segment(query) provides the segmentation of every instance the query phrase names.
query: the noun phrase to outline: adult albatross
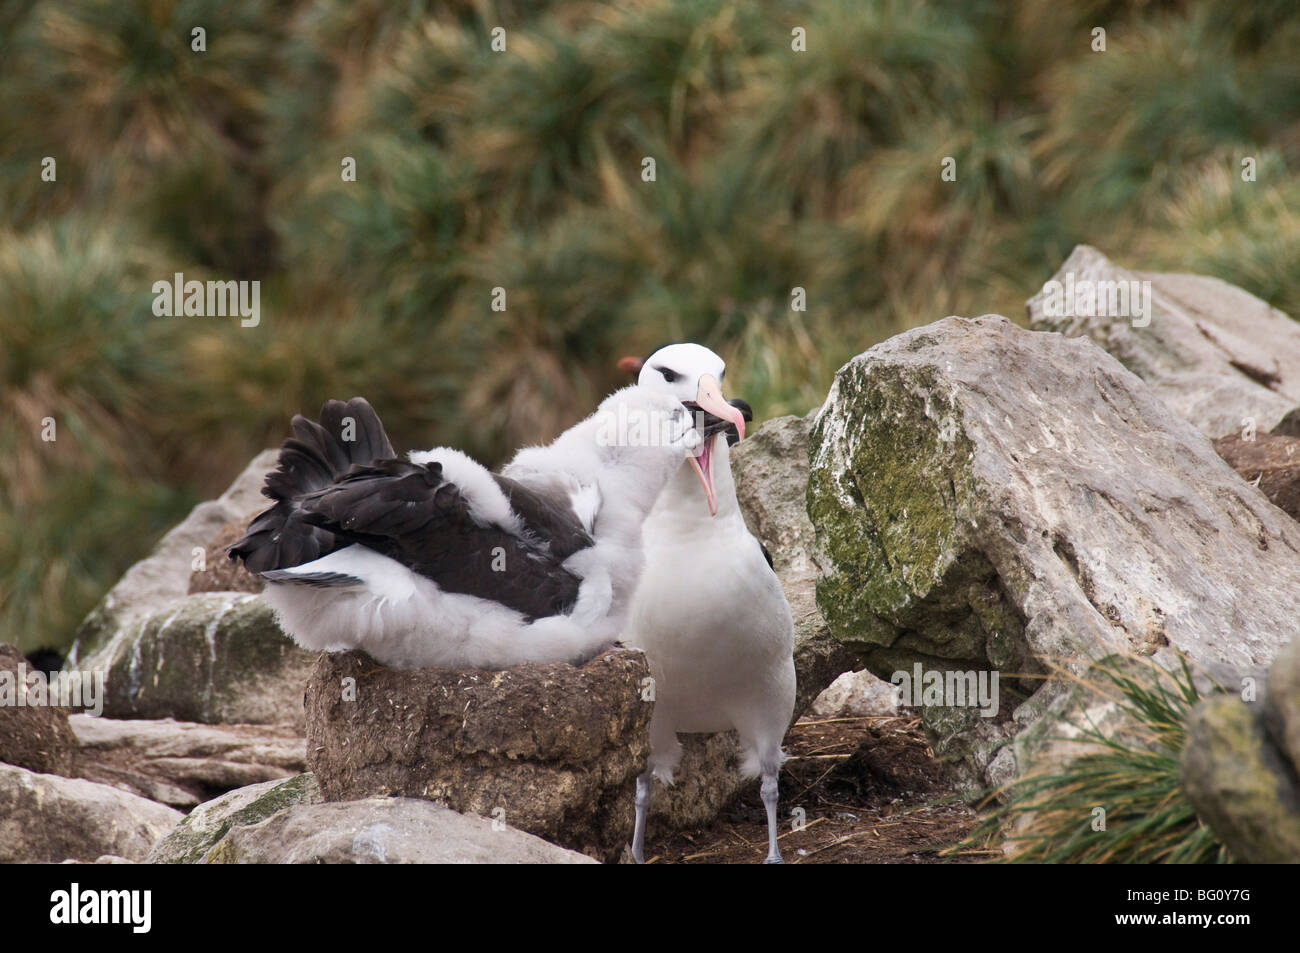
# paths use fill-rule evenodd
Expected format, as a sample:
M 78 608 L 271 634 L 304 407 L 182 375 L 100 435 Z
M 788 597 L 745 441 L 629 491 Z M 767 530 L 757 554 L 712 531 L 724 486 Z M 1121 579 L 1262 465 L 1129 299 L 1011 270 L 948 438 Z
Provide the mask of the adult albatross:
M 655 687 L 649 768 L 637 781 L 633 858 L 643 863 L 645 826 L 654 777 L 670 785 L 683 753 L 676 733 L 736 731 L 740 739 L 742 774 L 761 777 L 760 790 L 768 818 L 769 848 L 765 863 L 782 863 L 777 838 L 778 772 L 785 757 L 780 747 L 794 709 L 793 621 L 788 603 L 759 541 L 749 533 L 739 508 L 729 462 L 729 443 L 744 436 L 744 409 L 725 402 L 720 388 L 726 365 L 714 352 L 697 344 L 675 344 L 658 350 L 641 364 L 638 385 L 672 396 L 705 415 L 703 450 L 679 467 L 658 500 L 643 529 L 646 564 L 636 591 L 625 641 L 646 651 Z M 695 481 L 704 484 L 705 498 L 689 491 Z
M 359 648 L 390 667 L 504 668 L 527 662 L 584 661 L 619 639 L 643 562 L 641 526 L 663 487 L 702 440 L 686 407 L 674 396 L 633 385 L 606 397 L 595 414 L 569 429 L 550 445 L 523 449 L 500 473 L 492 473 L 461 452 L 445 447 L 397 458 L 376 412 L 363 398 L 327 402 L 317 423 L 298 415 L 262 492 L 276 503 L 257 517 L 228 552 L 268 582 L 265 596 L 283 628 L 305 649 L 335 651 Z

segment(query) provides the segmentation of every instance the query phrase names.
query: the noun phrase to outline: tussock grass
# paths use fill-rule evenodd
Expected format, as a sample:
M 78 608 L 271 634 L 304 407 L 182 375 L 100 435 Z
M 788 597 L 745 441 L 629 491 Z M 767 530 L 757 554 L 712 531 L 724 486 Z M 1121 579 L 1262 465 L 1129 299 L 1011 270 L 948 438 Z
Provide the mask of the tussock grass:
M 1185 722 L 1191 710 L 1202 697 L 1186 658 L 1173 671 L 1145 656 L 1111 656 L 1096 663 L 1085 682 L 1060 670 L 1052 676 L 1086 686 L 1096 699 L 1113 702 L 1127 719 L 1120 731 L 1081 718 L 1053 739 L 1086 751 L 1061 766 L 1044 768 L 1022 777 L 995 793 L 1000 800 L 959 849 L 998 846 L 1008 850 L 1005 860 L 1016 863 L 1230 863 L 1228 851 L 1198 817 L 1179 786 L 1180 755 L 1186 739 Z M 1105 831 L 1093 830 L 1095 808 L 1105 810 Z

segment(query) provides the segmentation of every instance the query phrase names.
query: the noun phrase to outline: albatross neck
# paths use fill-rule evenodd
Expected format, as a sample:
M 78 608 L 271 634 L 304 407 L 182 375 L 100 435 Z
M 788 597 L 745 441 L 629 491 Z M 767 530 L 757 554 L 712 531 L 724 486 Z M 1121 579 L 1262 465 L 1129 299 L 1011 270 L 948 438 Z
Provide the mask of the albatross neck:
M 710 516 L 704 492 L 691 461 L 685 461 L 675 472 L 657 501 L 652 515 L 670 515 L 676 520 L 697 520 L 707 524 L 739 517 L 740 512 L 729 460 L 729 448 L 725 438 L 721 436 L 715 438 L 712 465 L 713 482 L 718 506 L 717 516 Z

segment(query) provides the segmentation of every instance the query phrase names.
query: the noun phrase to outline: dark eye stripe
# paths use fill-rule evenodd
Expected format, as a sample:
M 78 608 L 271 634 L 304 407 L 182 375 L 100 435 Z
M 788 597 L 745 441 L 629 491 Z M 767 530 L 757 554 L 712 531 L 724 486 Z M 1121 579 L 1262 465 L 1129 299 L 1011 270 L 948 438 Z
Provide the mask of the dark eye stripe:
M 661 373 L 665 381 L 673 384 L 679 375 L 674 371 L 668 368 L 661 366 L 657 366 L 655 369 Z

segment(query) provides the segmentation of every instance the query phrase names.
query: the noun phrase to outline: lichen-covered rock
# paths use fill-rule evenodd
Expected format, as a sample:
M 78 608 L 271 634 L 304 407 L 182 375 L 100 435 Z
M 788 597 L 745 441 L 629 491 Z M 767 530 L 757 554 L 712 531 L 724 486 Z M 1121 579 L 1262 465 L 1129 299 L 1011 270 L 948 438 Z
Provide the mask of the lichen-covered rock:
M 271 610 L 247 592 L 220 591 L 188 595 L 195 563 L 211 564 L 217 537 L 267 502 L 259 495 L 266 475 L 275 464 L 276 452 L 267 450 L 254 459 L 220 498 L 196 506 L 187 519 L 167 534 L 149 557 L 133 566 L 83 621 L 66 667 L 82 671 L 101 670 L 107 674 L 105 714 L 116 718 L 171 718 L 212 723 L 302 723 L 301 690 L 314 655 L 299 650 L 275 623 Z
M 488 864 L 492 863 L 559 864 L 592 863 L 591 857 L 563 848 L 512 827 L 470 814 L 462 814 L 434 802 L 419 799 L 375 797 L 356 801 L 299 804 L 277 812 L 259 823 L 233 826 L 199 861 L 205 864 L 257 863 L 266 864 Z
M 1239 863 L 1300 863 L 1300 792 L 1296 787 L 1294 765 L 1286 765 L 1253 710 L 1235 696 L 1221 695 L 1204 700 L 1189 717 L 1180 773 L 1181 785 L 1202 821 L 1206 823 Z
M 1152 314 L 1136 319 L 1113 313 L 1108 301 L 1092 314 L 1048 314 L 1049 293 L 1041 290 L 1026 302 L 1031 328 L 1091 338 L 1147 383 L 1166 405 L 1213 439 L 1242 429 L 1250 419 L 1261 432 L 1270 429 L 1300 402 L 1300 325 L 1258 298 L 1219 279 L 1199 275 L 1133 272 L 1117 266 L 1094 248 L 1082 244 L 1074 249 L 1052 280 L 1077 288 L 1080 282 L 1150 282 Z
M 322 655 L 311 675 L 307 693 L 307 760 L 327 801 L 355 800 L 375 795 L 417 797 L 442 801 L 455 810 L 502 818 L 509 825 L 604 860 L 616 859 L 631 836 L 634 783 L 648 757 L 648 725 L 653 703 L 641 699 L 649 668 L 642 652 L 606 652 L 578 668 L 567 664 L 525 665 L 501 671 L 384 668 L 361 652 Z
M 1244 480 L 1258 487 L 1268 500 L 1295 519 L 1300 519 L 1300 439 L 1259 432 L 1246 439 L 1235 433 L 1214 440 L 1214 447 L 1219 454 Z
M 820 692 L 844 672 L 860 665 L 853 652 L 832 637 L 817 607 L 815 589 L 818 568 L 814 560 L 814 532 L 805 508 L 808 467 L 808 437 L 815 411 L 806 417 L 788 416 L 769 420 L 730 450 L 739 504 L 749 529 L 767 548 L 791 609 L 795 625 L 796 719 L 804 712 Z M 743 786 L 757 783 L 738 774 L 738 741 L 733 731 L 715 735 L 681 735 L 683 757 L 672 787 L 656 786 L 650 809 L 651 824 L 675 828 L 692 827 L 709 823 Z
M 78 742 L 70 729 L 66 710 L 46 704 L 17 704 L 19 693 L 23 693 L 25 702 L 31 696 L 26 693 L 26 679 L 35 674 L 23 655 L 13 646 L 0 643 L 0 679 L 5 681 L 0 687 L 0 761 L 41 773 L 71 775 Z M 43 678 L 49 673 L 40 673 L 37 677 Z
M 198 806 L 154 845 L 145 860 L 150 863 L 190 864 L 198 862 L 232 827 L 258 824 L 279 812 L 300 804 L 315 804 L 322 800 L 314 775 L 306 773 L 284 779 L 268 781 L 239 788 Z
M 303 723 L 302 692 L 315 655 L 297 648 L 275 622 L 273 611 L 257 596 L 247 593 L 215 592 L 184 596 L 136 618 L 136 629 L 120 631 L 109 644 L 82 665 L 106 669 L 104 714 L 114 718 L 165 718 L 208 723 Z
M 186 809 L 230 790 L 254 784 L 292 777 L 305 769 L 305 738 L 296 728 L 286 725 L 211 725 L 170 720 L 96 718 L 85 715 L 74 715 L 68 720 L 79 744 L 78 776 L 118 787 L 162 803 Z
M 191 594 L 202 592 L 229 591 L 260 593 L 265 589 L 265 582 L 245 568 L 241 561 L 229 558 L 226 549 L 244 535 L 250 522 L 265 506 L 242 518 L 228 522 L 207 545 L 202 559 L 192 570 L 187 592 Z
M 1232 694 L 1213 697 L 1200 705 L 1189 720 L 1181 774 L 1182 787 L 1201 818 L 1227 846 L 1237 861 L 1257 863 L 1300 863 L 1300 701 L 1300 642 L 1293 640 L 1277 656 L 1264 678 L 1255 677 L 1249 705 Z M 1267 689 L 1259 699 L 1258 690 L 1266 683 Z
M 1300 527 L 1227 468 L 1204 436 L 1164 406 L 1142 382 L 1089 340 L 1027 331 L 993 315 L 974 319 L 952 317 L 892 338 L 843 366 L 813 429 L 808 505 L 826 573 L 818 583 L 817 601 L 835 636 L 860 652 L 868 668 L 883 679 L 920 663 L 931 670 L 1000 672 L 1000 710 L 990 719 L 973 707 L 926 706 L 922 714 L 932 741 L 960 783 L 982 786 L 994 757 L 1004 759 L 994 774 L 1005 778 L 1008 741 L 1059 695 L 1060 685 L 1014 676 L 1044 673 L 1048 661 L 1078 675 L 1093 659 L 1119 652 L 1161 653 L 1173 646 L 1197 662 L 1246 671 L 1267 664 L 1286 641 L 1300 610 Z
M 166 534 L 150 556 L 131 567 L 84 620 L 78 631 L 69 661 L 70 667 L 93 668 L 96 655 L 125 630 L 129 632 L 137 629 L 143 617 L 187 594 L 196 554 L 204 552 L 211 541 L 230 522 L 244 517 L 266 502 L 260 492 L 266 476 L 275 465 L 278 452 L 269 449 L 256 456 L 219 499 L 198 504 L 185 520 Z
M 1295 777 L 1300 777 L 1300 639 L 1294 639 L 1283 649 L 1270 667 L 1267 674 L 1267 694 L 1263 702 L 1263 717 L 1271 738 L 1291 767 Z
M 770 420 L 732 450 L 731 459 L 740 507 L 750 531 L 765 545 L 791 608 L 795 627 L 795 661 L 797 680 L 795 718 L 799 717 L 819 694 L 841 674 L 861 666 L 856 656 L 833 637 L 816 603 L 816 583 L 821 570 L 818 561 L 815 530 L 808 516 L 806 504 L 809 464 L 809 437 L 817 410 L 804 417 L 790 416 Z
M 108 853 L 131 860 L 143 860 L 155 841 L 182 819 L 179 811 L 111 787 L 81 779 L 39 773 L 0 763 L 0 863 L 58 863 L 68 859 L 92 861 Z

